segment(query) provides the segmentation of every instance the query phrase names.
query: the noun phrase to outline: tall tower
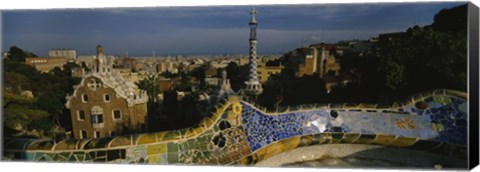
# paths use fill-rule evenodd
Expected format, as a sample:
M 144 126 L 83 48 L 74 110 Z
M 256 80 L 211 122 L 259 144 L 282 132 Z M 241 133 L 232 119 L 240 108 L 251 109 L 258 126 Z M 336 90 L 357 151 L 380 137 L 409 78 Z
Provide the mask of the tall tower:
M 256 13 L 256 11 L 254 7 L 250 13 L 252 16 L 250 23 L 249 21 L 250 31 L 250 36 L 249 43 L 250 41 L 249 60 L 249 64 L 250 68 L 249 73 L 249 80 L 245 82 L 245 83 L 247 87 L 244 91 L 245 94 L 251 96 L 256 96 L 262 93 L 263 91 L 262 85 L 260 83 L 258 79 L 257 68 L 257 62 L 256 43 L 257 45 L 256 32 L 257 22 L 255 17 Z

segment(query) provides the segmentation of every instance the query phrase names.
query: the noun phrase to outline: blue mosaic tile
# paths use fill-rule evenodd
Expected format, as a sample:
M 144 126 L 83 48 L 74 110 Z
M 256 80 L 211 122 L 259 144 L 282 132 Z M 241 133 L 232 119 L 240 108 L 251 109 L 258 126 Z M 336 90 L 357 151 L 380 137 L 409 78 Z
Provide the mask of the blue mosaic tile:
M 465 101 L 459 99 L 455 99 L 443 105 L 431 98 L 424 99 L 429 105 L 427 109 L 419 110 L 412 104 L 395 110 L 388 110 L 384 112 L 369 111 L 369 112 L 337 110 L 333 111 L 320 109 L 314 110 L 289 112 L 278 115 L 270 116 L 263 113 L 252 108 L 246 103 L 242 103 L 243 110 L 242 111 L 243 125 L 245 129 L 250 147 L 254 151 L 272 142 L 300 135 L 310 135 L 325 132 L 359 133 L 366 134 L 391 134 L 409 137 L 416 137 L 422 139 L 441 141 L 454 144 L 466 145 L 466 113 L 460 110 L 459 106 L 465 107 Z

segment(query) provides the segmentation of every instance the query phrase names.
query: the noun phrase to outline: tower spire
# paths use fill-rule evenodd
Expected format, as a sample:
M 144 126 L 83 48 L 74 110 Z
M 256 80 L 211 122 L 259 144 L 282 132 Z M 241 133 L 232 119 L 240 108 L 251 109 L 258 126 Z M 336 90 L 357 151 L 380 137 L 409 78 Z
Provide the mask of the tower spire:
M 256 19 L 255 16 L 257 12 L 254 7 L 250 13 L 252 16 L 250 23 L 249 21 L 250 31 L 250 36 L 249 43 L 250 41 L 249 62 L 249 80 L 245 82 L 245 83 L 247 87 L 244 91 L 246 95 L 252 96 L 256 96 L 262 93 L 263 91 L 262 85 L 260 83 L 258 79 L 257 68 L 257 57 L 256 46 L 257 42 L 256 33 L 256 28 L 258 24 Z
M 256 11 L 254 7 L 253 7 L 251 12 L 250 13 L 252 16 L 250 23 L 257 23 L 255 16 L 256 15 Z

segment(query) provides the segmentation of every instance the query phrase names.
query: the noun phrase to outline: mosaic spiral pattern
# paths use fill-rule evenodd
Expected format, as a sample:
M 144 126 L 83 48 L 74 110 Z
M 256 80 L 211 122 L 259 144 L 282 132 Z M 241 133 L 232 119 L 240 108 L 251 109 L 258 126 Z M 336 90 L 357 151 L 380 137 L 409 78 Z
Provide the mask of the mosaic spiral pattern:
M 436 90 L 424 93 L 386 107 L 372 104 L 340 105 L 301 106 L 296 109 L 287 110 L 283 112 L 267 113 L 244 101 L 239 96 L 232 96 L 218 103 L 211 117 L 203 119 L 197 126 L 180 130 L 94 139 L 71 139 L 58 141 L 52 140 L 24 139 L 5 139 L 4 144 L 5 151 L 3 157 L 15 160 L 45 161 L 94 162 L 127 163 L 171 164 L 208 164 L 251 165 L 276 154 L 303 146 L 322 144 L 373 144 L 406 148 L 433 152 L 461 159 L 466 159 L 467 121 L 467 108 L 466 93 L 448 90 Z

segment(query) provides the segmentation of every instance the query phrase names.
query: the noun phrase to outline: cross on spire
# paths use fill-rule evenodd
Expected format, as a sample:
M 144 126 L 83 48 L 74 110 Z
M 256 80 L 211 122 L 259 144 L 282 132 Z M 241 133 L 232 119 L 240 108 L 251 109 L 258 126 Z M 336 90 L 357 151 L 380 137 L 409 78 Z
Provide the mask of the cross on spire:
M 255 15 L 256 14 L 256 10 L 253 6 L 251 13 L 250 11 L 250 14 Z

